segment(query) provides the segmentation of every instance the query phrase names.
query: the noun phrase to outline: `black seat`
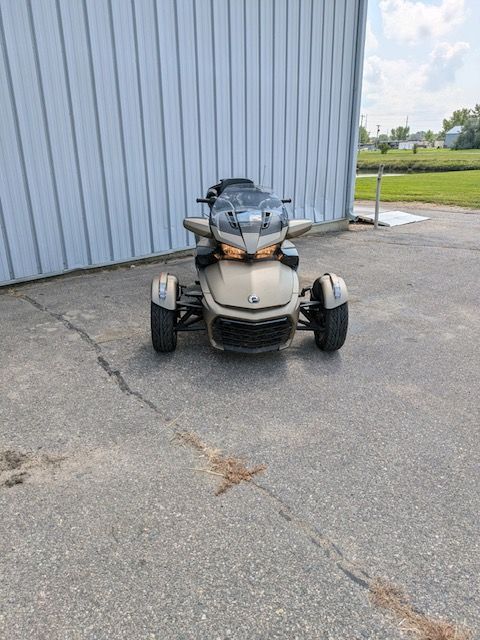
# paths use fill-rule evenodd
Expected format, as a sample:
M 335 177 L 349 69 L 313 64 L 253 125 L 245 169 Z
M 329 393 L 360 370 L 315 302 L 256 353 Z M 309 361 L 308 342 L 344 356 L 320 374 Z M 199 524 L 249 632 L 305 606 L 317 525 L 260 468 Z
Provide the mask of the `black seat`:
M 226 179 L 221 179 L 219 183 L 209 188 L 207 192 L 207 197 L 218 196 L 228 187 L 232 185 L 241 184 L 248 184 L 254 186 L 254 182 L 252 180 L 244 178 L 228 178 Z

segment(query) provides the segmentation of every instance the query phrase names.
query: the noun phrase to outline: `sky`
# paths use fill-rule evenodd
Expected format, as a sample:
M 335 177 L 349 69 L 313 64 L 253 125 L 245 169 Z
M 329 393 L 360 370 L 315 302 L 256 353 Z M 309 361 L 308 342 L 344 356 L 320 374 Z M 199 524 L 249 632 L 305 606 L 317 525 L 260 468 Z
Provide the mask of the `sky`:
M 480 102 L 480 0 L 369 0 L 361 113 L 371 135 L 375 135 L 379 124 L 381 133 L 389 133 L 392 127 L 405 124 L 407 116 L 411 132 L 431 129 L 436 132 L 442 130 L 442 118 L 450 116 L 456 108 L 471 107 Z

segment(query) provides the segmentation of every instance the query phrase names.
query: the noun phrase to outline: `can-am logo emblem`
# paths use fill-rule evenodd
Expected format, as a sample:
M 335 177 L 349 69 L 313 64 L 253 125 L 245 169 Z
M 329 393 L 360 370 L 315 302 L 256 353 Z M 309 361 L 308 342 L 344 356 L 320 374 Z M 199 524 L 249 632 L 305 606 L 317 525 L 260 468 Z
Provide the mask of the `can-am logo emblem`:
M 255 294 L 251 294 L 248 298 L 248 302 L 252 304 L 258 303 L 260 300 L 259 296 Z

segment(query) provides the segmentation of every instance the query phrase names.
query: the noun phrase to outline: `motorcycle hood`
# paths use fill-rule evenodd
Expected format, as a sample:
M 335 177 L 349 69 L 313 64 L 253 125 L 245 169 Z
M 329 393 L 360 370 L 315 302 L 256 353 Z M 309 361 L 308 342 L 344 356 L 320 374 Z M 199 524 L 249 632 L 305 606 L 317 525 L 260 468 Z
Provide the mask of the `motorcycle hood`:
M 247 262 L 230 260 L 222 260 L 203 269 L 204 278 L 200 278 L 204 292 L 209 292 L 217 303 L 223 306 L 255 310 L 284 306 L 291 300 L 292 296 L 298 295 L 298 277 L 295 271 L 289 267 L 276 260 Z

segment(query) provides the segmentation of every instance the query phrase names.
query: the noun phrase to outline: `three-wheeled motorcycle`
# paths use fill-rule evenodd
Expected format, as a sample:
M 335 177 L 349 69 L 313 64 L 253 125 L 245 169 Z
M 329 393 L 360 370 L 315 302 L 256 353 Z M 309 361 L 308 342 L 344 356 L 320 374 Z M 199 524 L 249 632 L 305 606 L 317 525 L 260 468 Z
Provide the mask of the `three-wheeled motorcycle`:
M 183 331 L 206 330 L 212 347 L 223 350 L 254 353 L 284 349 L 290 345 L 297 330 L 313 332 L 316 346 L 323 351 L 339 350 L 345 342 L 348 324 L 348 293 L 343 279 L 330 272 L 317 278 L 311 286 L 300 289 L 297 271 L 299 260 L 298 252 L 291 240 L 307 232 L 313 223 L 306 219 L 289 219 L 285 204 L 291 200 L 280 199 L 271 192 L 244 178 L 223 179 L 209 189 L 205 198 L 198 198 L 196 202 L 208 204 L 209 217 L 191 217 L 184 220 L 184 227 L 196 235 L 195 263 L 199 280 L 188 286 L 181 285 L 173 273 L 163 272 L 153 279 L 151 290 L 151 335 L 154 349 L 159 352 L 170 352 L 176 349 L 178 334 Z

